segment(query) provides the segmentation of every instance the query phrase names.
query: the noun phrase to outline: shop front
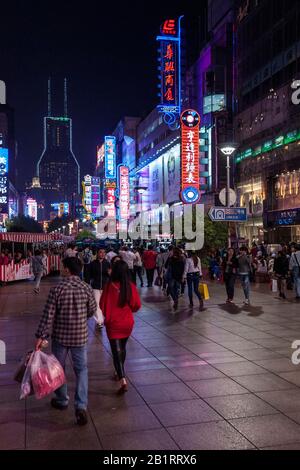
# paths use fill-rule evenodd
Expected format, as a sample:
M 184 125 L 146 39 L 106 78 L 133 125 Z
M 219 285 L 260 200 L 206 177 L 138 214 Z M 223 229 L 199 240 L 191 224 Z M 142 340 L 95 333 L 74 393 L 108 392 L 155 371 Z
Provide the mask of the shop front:
M 264 241 L 263 212 L 263 202 L 265 197 L 265 193 L 263 181 L 261 177 L 256 177 L 237 185 L 238 207 L 246 207 L 248 216 L 247 222 L 239 225 L 239 236 L 244 239 L 250 241 L 260 242 Z

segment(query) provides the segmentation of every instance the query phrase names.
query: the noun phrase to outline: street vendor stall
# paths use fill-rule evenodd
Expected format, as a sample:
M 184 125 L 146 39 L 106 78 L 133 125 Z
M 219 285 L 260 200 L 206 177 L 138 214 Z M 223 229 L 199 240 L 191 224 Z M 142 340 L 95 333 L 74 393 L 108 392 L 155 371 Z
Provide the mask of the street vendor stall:
M 2 243 L 11 245 L 12 249 L 12 253 L 14 253 L 14 245 L 22 243 L 24 246 L 24 253 L 26 256 L 27 248 L 27 244 L 32 244 L 33 248 L 43 244 L 58 241 L 64 241 L 61 235 L 40 233 L 6 232 L 4 233 L 0 233 L 0 252 Z M 4 282 L 8 282 L 27 279 L 31 279 L 32 275 L 30 259 L 25 256 L 25 259 L 23 259 L 17 263 L 13 259 L 9 264 L 0 266 L 0 281 Z M 60 255 L 50 254 L 47 256 L 46 275 L 53 271 L 58 271 L 60 268 Z

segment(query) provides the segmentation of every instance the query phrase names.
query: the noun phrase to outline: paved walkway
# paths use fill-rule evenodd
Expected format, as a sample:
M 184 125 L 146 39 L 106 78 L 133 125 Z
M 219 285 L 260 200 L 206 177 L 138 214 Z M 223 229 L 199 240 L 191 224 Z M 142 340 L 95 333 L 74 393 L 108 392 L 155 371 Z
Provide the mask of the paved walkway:
M 49 288 L 56 280 L 43 281 L 40 296 L 34 296 L 30 283 L 18 283 L 0 289 L 0 338 L 7 343 L 7 365 L 0 365 L 0 449 L 142 449 L 146 450 L 233 449 L 271 448 L 276 449 L 300 449 L 300 366 L 294 366 L 291 361 L 291 342 L 300 338 L 300 305 L 292 300 L 284 302 L 258 290 L 253 296 L 253 306 L 243 307 L 240 289 L 237 293 L 236 305 L 225 305 L 224 287 L 216 284 L 210 287 L 212 297 L 203 313 L 189 310 L 187 299 L 180 299 L 180 312 L 173 314 L 169 301 L 155 288 L 142 290 L 143 308 L 137 315 L 134 333 L 128 344 L 127 372 L 131 389 L 122 397 L 116 395 L 117 384 L 111 380 L 112 362 L 105 332 L 94 334 L 94 322 L 90 319 L 89 356 L 89 424 L 84 429 L 75 425 L 72 406 L 65 413 L 50 409 L 48 398 L 38 402 L 34 397 L 19 402 L 19 386 L 11 380 L 18 361 L 26 349 L 32 346 L 34 332 Z M 72 396 L 74 388 L 73 374 L 69 364 L 67 372 Z

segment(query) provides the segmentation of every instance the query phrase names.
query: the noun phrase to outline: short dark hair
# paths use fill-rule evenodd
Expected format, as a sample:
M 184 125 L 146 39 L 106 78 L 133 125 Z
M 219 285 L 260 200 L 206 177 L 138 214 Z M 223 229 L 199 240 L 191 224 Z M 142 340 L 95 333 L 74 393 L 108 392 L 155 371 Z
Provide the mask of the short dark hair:
M 74 275 L 79 276 L 82 270 L 83 265 L 80 259 L 76 257 L 68 257 L 63 259 L 63 266 L 70 271 L 71 275 Z
M 41 255 L 41 251 L 38 249 L 37 248 L 34 252 L 35 257 L 36 256 L 40 256 Z

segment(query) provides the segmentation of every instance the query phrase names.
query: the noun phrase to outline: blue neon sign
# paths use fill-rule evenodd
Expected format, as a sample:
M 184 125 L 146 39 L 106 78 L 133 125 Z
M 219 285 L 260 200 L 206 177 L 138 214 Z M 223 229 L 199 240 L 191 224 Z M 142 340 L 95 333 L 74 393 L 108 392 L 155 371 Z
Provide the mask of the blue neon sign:
M 115 179 L 116 177 L 116 138 L 113 136 L 105 136 L 105 169 L 105 178 L 110 179 Z
M 8 173 L 8 169 L 9 165 L 8 160 L 8 149 L 6 148 L 0 148 L 0 213 L 4 213 L 7 214 L 8 212 L 8 194 L 9 190 Z

